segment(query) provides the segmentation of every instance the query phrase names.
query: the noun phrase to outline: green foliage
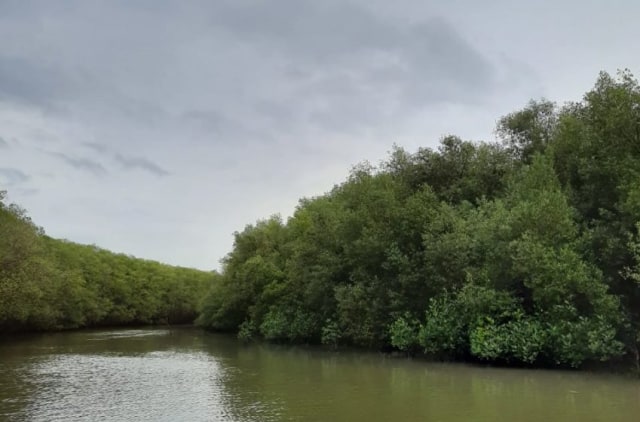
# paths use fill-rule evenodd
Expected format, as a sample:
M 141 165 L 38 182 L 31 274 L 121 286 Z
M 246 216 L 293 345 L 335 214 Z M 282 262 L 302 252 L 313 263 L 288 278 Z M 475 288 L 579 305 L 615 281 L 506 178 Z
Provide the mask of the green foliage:
M 539 101 L 530 101 L 528 105 L 522 110 L 512 113 L 502 118 L 498 123 L 497 132 L 506 144 L 508 149 L 515 157 L 523 162 L 527 163 L 535 153 L 544 151 L 545 147 L 552 141 L 556 125 L 558 120 L 555 104 L 546 100 Z
M 389 330 L 390 342 L 392 346 L 402 351 L 409 352 L 416 348 L 418 344 L 418 336 L 420 328 L 420 325 L 418 320 L 411 317 L 410 313 L 405 313 L 404 316 L 398 318 L 390 325 Z
M 580 366 L 590 362 L 610 361 L 631 352 L 640 357 L 640 236 L 640 87 L 628 71 L 614 77 L 603 73 L 581 102 L 559 106 L 547 101 L 535 101 L 498 121 L 497 133 L 501 143 L 475 143 L 452 136 L 444 137 L 437 148 L 421 148 L 413 154 L 396 146 L 378 169 L 366 162 L 355 167 L 345 181 L 320 197 L 303 199 L 286 223 L 277 217 L 262 221 L 236 234 L 235 246 L 226 258 L 223 274 L 205 301 L 199 322 L 209 329 L 241 331 L 277 341 L 339 343 L 413 351 L 418 345 L 425 353 L 444 358 L 462 358 L 530 365 Z
M 382 308 L 384 307 L 381 301 L 385 299 L 375 291 L 373 285 L 367 285 L 363 283 L 357 283 L 336 287 L 337 310 L 336 311 L 340 325 L 344 328 L 343 335 L 351 340 L 355 344 L 369 347 L 378 346 L 383 342 L 387 334 L 384 328 L 388 325 L 383 322 L 387 317 Z
M 467 338 L 465 332 L 467 328 L 461 318 L 460 309 L 456 300 L 448 295 L 444 295 L 439 297 L 431 299 L 426 312 L 426 318 L 425 322 L 421 328 L 418 337 L 419 343 L 427 354 L 443 356 L 449 355 L 454 357 L 463 354 L 466 347 Z
M 339 325 L 334 321 L 330 319 L 325 321 L 325 325 L 322 327 L 321 344 L 328 345 L 333 347 L 337 347 L 342 336 L 342 334 Z
M 283 312 L 276 310 L 272 310 L 266 314 L 259 328 L 260 332 L 265 339 L 270 340 L 283 340 L 287 339 L 287 335 L 289 328 L 289 322 Z
M 440 356 L 464 357 L 469 354 L 470 336 L 474 329 L 488 320 L 493 321 L 500 321 L 507 320 L 515 314 L 518 308 L 516 301 L 512 296 L 505 292 L 500 292 L 493 289 L 472 284 L 468 284 L 455 294 L 444 294 L 431 300 L 427 309 L 425 322 L 420 331 L 419 340 L 424 349 L 425 353 Z
M 470 346 L 471 354 L 483 360 L 514 362 L 532 364 L 536 361 L 546 345 L 548 334 L 541 322 L 534 318 L 524 317 L 520 314 L 505 323 L 497 324 L 492 318 L 488 318 L 482 323 L 473 329 L 470 335 Z
M 575 321 L 559 320 L 551 323 L 548 330 L 549 342 L 549 355 L 558 364 L 569 365 L 573 367 L 579 367 L 584 361 L 605 361 L 623 354 L 624 345 L 616 338 L 616 328 L 601 318 L 592 318 L 580 317 Z
M 629 266 L 625 267 L 621 275 L 627 280 L 636 283 L 640 286 L 640 223 L 636 223 L 636 234 L 629 236 L 628 246 L 630 253 L 632 257 L 632 262 Z
M 239 326 L 238 331 L 238 338 L 243 341 L 247 342 L 253 340 L 256 334 L 256 328 L 251 320 L 246 320 Z
M 91 246 L 86 246 L 47 237 L 42 230 L 33 224 L 24 210 L 14 205 L 7 205 L 3 202 L 4 194 L 0 192 L 0 332 L 60 329 L 102 325 L 165 323 L 180 323 L 193 321 L 199 311 L 199 302 L 216 275 L 191 269 L 179 268 L 116 254 Z

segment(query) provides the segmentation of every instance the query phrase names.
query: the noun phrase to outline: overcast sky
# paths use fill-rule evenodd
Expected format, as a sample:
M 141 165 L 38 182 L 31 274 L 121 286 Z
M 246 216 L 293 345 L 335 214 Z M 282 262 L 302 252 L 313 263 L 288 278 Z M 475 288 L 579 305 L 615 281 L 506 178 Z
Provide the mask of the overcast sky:
M 472 1 L 379 0 L 185 1 L 50 1 L 0 0 L 0 189 L 8 189 L 10 201 L 20 203 L 49 235 L 178 265 L 214 270 L 233 244 L 233 232 L 274 213 L 290 216 L 300 197 L 320 195 L 344 179 L 351 166 L 363 160 L 379 163 L 395 143 L 410 150 L 436 145 L 443 134 L 455 134 L 470 140 L 492 140 L 496 119 L 535 98 L 545 97 L 556 101 L 577 100 L 593 85 L 599 71 L 626 68 L 639 75 L 640 3 L 633 1 Z

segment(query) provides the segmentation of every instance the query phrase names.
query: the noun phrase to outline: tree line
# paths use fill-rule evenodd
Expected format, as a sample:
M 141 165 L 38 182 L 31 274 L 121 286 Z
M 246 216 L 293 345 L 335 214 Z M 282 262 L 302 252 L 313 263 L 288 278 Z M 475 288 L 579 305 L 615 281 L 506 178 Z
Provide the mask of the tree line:
M 301 199 L 293 215 L 284 222 L 278 215 L 255 223 L 236 233 L 233 250 L 225 257 L 219 282 L 212 285 L 197 322 L 207 329 L 237 332 L 242 339 L 263 338 L 271 341 L 353 345 L 423 353 L 440 358 L 475 360 L 512 364 L 578 367 L 594 362 L 639 361 L 640 329 L 640 85 L 627 70 L 613 76 L 602 72 L 591 90 L 580 101 L 558 105 L 545 100 L 532 101 L 522 109 L 499 119 L 496 142 L 472 142 L 446 135 L 436 149 L 421 148 L 411 153 L 397 146 L 378 167 L 365 163 L 355 166 L 347 179 L 322 196 Z
M 5 203 L 6 192 L 0 191 L 0 334 L 40 330 L 52 330 L 112 325 L 189 323 L 197 316 L 200 302 L 214 281 L 216 274 L 197 270 L 170 266 L 121 254 L 116 254 L 100 248 L 51 238 L 28 217 L 25 210 L 16 205 Z

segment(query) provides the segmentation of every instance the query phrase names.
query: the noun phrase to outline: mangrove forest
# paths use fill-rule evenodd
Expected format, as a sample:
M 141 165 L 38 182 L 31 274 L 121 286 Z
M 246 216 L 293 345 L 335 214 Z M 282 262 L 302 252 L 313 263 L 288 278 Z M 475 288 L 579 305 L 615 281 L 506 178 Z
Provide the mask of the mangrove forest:
M 112 252 L 93 246 L 83 245 L 48 237 L 41 228 L 34 224 L 23 209 L 16 205 L 5 203 L 6 194 L 0 190 L 0 334 L 30 331 L 55 330 L 85 327 L 145 324 L 168 324 L 191 323 L 197 315 L 200 299 L 210 288 L 217 274 L 185 268 L 175 267 Z
M 354 167 L 347 179 L 322 196 L 302 199 L 290 219 L 274 216 L 247 226 L 235 235 L 234 248 L 224 260 L 220 281 L 211 288 L 197 323 L 210 330 L 237 332 L 241 339 L 259 338 L 278 342 L 347 345 L 424 354 L 440 359 L 459 359 L 507 364 L 573 367 L 624 362 L 638 364 L 640 332 L 640 85 L 627 70 L 613 76 L 603 72 L 581 100 L 560 105 L 546 100 L 535 101 L 497 121 L 496 142 L 471 142 L 452 135 L 444 137 L 437 148 L 421 148 L 412 153 L 395 146 L 386 160 L 375 166 L 365 162 Z

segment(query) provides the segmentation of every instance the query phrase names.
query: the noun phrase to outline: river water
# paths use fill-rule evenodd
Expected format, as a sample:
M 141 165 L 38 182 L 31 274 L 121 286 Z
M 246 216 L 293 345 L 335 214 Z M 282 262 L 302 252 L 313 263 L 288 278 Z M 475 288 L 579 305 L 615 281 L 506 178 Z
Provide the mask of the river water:
M 364 352 L 342 351 L 336 352 L 313 348 L 241 343 L 229 336 L 210 334 L 193 328 L 83 331 L 22 337 L 0 342 L 0 421 L 259 421 L 430 421 L 434 422 L 481 421 L 640 421 L 640 380 L 575 372 L 486 368 L 455 364 L 437 364 Z

